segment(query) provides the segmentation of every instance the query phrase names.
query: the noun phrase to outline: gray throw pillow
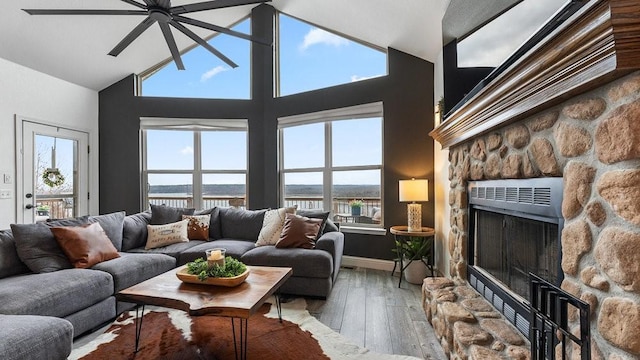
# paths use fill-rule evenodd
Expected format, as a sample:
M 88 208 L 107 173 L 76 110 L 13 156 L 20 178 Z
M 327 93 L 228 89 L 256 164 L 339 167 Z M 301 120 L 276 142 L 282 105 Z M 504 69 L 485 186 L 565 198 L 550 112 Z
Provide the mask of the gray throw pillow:
M 114 246 L 118 251 L 122 251 L 123 228 L 125 213 L 124 211 L 89 217 L 89 223 L 98 222 L 101 226 L 107 236 L 111 241 Z
M 176 208 L 163 205 L 157 205 L 151 204 L 151 225 L 162 225 L 177 222 L 182 220 L 182 215 L 193 215 L 195 208 Z
M 225 238 L 243 240 L 256 241 L 262 228 L 263 221 L 266 210 L 247 210 L 231 208 L 222 208 L 220 211 L 220 215 L 222 235 Z
M 122 243 L 122 251 L 129 251 L 129 250 L 145 246 L 148 235 L 147 225 L 150 223 L 151 215 L 149 211 L 130 215 L 124 217 Z
M 85 216 L 80 218 L 59 220 L 41 223 L 31 224 L 11 224 L 11 229 L 15 240 L 15 244 L 18 255 L 24 264 L 34 273 L 43 273 L 52 272 L 73 267 L 58 244 L 50 228 L 56 226 L 78 226 L 88 224 L 88 217 Z

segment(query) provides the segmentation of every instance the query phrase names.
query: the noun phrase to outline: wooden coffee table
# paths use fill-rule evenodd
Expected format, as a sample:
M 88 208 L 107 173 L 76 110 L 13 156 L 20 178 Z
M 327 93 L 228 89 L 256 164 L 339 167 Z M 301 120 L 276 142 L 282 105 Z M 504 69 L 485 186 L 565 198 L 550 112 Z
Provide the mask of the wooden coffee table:
M 178 279 L 175 273 L 182 268 L 174 269 L 121 291 L 116 296 L 119 301 L 131 302 L 142 306 L 142 315 L 144 315 L 144 305 L 152 305 L 181 310 L 192 316 L 211 315 L 231 318 L 236 359 L 246 359 L 247 349 L 247 340 L 248 318 L 258 310 L 271 295 L 275 295 L 278 315 L 281 322 L 281 304 L 278 292 L 279 287 L 292 275 L 292 268 L 284 267 L 274 267 L 248 266 L 250 273 L 245 282 L 235 287 L 226 287 L 185 283 Z M 139 348 L 139 341 L 141 333 L 143 316 L 138 315 L 139 307 L 136 307 L 136 330 L 135 353 Z M 236 333 L 236 320 L 240 324 Z

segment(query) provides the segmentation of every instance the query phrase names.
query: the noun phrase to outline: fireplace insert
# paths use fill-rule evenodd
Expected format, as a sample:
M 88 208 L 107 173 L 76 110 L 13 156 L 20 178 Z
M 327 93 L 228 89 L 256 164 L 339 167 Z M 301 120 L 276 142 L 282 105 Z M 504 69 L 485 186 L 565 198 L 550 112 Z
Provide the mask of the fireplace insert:
M 469 183 L 469 229 L 468 282 L 500 311 L 508 320 L 527 337 L 529 333 L 530 305 L 529 273 L 533 273 L 551 283 L 559 286 L 562 280 L 561 257 L 561 233 L 564 222 L 561 212 L 562 194 L 562 178 L 539 178 L 533 179 L 477 181 Z

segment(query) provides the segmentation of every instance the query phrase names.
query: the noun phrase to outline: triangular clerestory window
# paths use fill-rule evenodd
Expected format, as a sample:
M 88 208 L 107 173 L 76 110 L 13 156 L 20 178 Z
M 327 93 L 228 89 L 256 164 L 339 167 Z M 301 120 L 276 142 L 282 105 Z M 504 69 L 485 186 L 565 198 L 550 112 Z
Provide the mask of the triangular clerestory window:
M 387 75 L 387 56 L 386 52 L 367 46 L 283 14 L 279 14 L 279 45 L 277 54 L 279 58 L 279 88 L 277 92 L 278 96 L 284 96 Z
M 223 34 L 218 34 L 207 42 L 213 46 L 236 63 L 238 67 L 232 68 L 209 52 L 201 46 L 197 46 L 181 55 L 186 70 L 179 71 L 173 61 L 159 65 L 159 69 L 150 69 L 147 73 L 142 75 L 141 96 L 196 98 L 245 99 L 251 98 L 250 79 L 251 70 L 250 57 L 250 42 L 242 39 Z M 251 23 L 249 17 L 232 27 L 233 30 L 247 34 L 251 33 Z M 176 36 L 183 36 L 176 32 Z M 168 49 L 166 54 L 170 57 Z

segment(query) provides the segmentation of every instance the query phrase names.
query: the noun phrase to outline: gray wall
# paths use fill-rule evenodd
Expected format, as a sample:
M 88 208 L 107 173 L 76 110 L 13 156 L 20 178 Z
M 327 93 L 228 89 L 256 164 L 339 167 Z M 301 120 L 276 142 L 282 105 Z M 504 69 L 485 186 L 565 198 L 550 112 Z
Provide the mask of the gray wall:
M 383 179 L 384 223 L 386 227 L 406 224 L 406 204 L 398 202 L 398 180 L 414 177 L 430 179 L 430 199 L 433 199 L 433 140 L 427 135 L 433 128 L 433 64 L 393 49 L 388 50 L 388 76 L 381 77 L 278 98 L 273 98 L 273 63 L 272 50 L 256 43 L 252 49 L 252 100 L 191 99 L 146 97 L 135 97 L 136 77 L 132 75 L 101 91 L 99 96 L 100 168 L 100 213 L 122 210 L 132 214 L 141 210 L 139 117 L 207 118 L 249 119 L 249 177 L 247 187 L 249 195 L 249 208 L 279 207 L 277 156 L 277 121 L 279 117 L 382 101 L 384 105 L 384 164 Z M 392 259 L 393 240 L 391 235 L 381 236 L 346 234 L 345 255 L 385 259 Z M 274 13 L 273 8 L 265 4 L 253 9 L 252 30 L 254 35 L 270 38 Z M 423 226 L 434 226 L 434 201 L 423 204 Z

